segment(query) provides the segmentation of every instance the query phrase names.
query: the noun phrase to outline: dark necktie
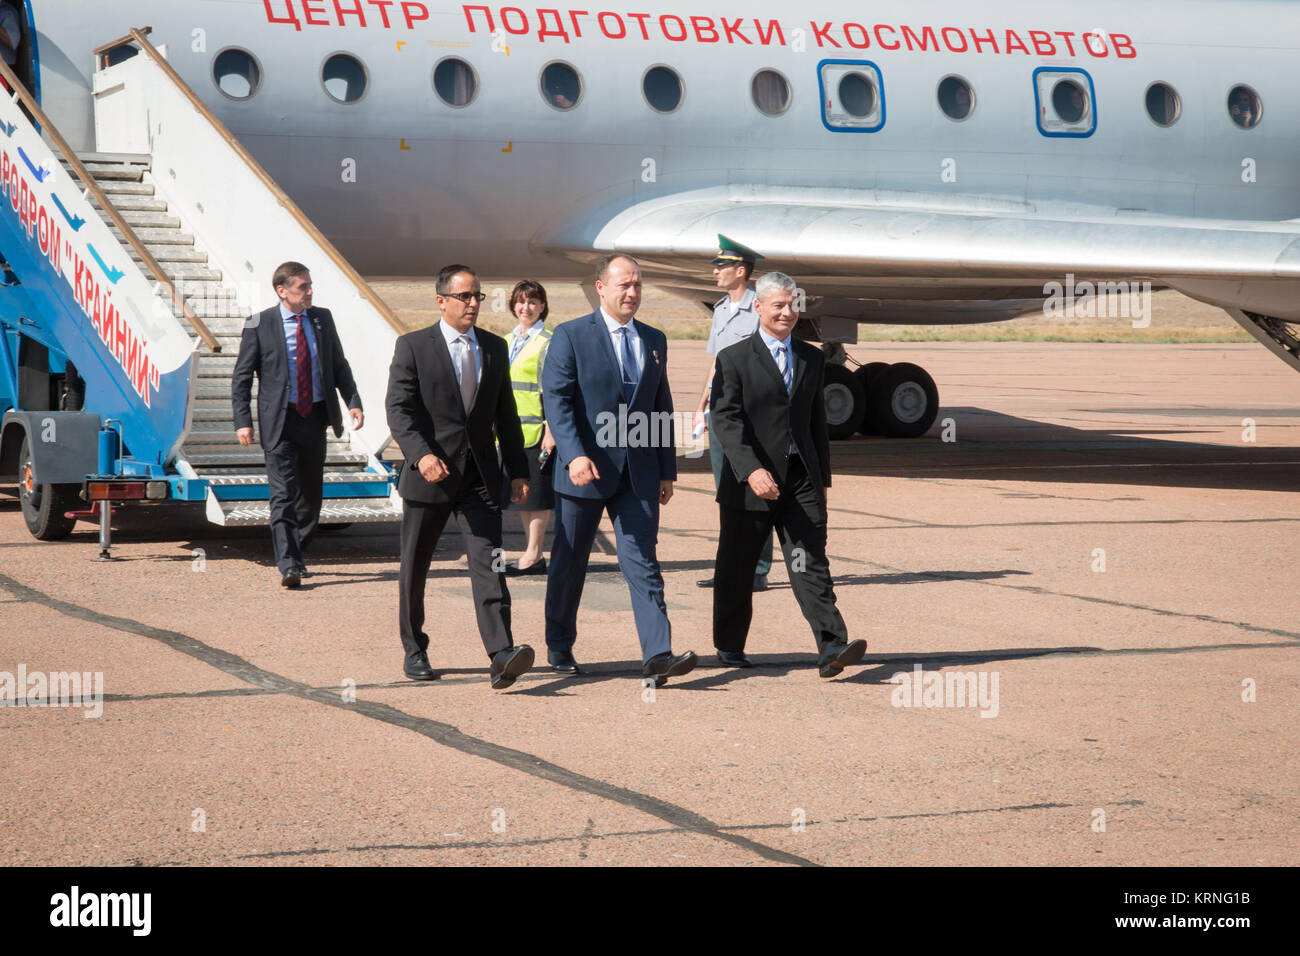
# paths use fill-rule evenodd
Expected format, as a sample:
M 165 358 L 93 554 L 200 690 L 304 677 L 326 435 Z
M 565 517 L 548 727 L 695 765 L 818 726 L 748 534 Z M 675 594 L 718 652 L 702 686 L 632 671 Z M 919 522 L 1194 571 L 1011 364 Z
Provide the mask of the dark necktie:
M 623 388 L 626 402 L 630 404 L 640 378 L 640 371 L 631 344 L 629 328 L 625 325 L 618 330 L 621 336 L 621 348 L 623 372 Z
M 299 415 L 305 418 L 310 415 L 313 403 L 312 367 L 310 350 L 304 328 L 305 314 L 297 314 L 293 317 L 298 320 L 295 350 L 297 399 L 296 406 Z

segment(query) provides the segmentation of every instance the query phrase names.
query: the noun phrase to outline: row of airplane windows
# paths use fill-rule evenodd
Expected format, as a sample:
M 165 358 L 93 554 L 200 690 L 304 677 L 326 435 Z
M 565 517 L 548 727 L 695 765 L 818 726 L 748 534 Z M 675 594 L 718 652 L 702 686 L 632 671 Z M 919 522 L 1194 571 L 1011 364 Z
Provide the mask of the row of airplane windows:
M 874 69 L 847 61 L 837 65 L 831 60 L 832 68 L 822 67 L 823 118 L 829 128 L 850 131 L 873 131 L 884 124 L 880 74 Z M 1091 84 L 1080 70 L 1050 71 L 1041 93 L 1039 126 L 1066 136 L 1095 126 Z M 213 60 L 213 80 L 219 90 L 234 101 L 253 98 L 261 86 L 262 70 L 256 58 L 246 50 L 232 46 L 220 51 Z M 321 68 L 321 82 L 329 99 L 341 104 L 355 104 L 363 98 L 369 86 L 368 70 L 353 54 L 338 52 L 326 58 Z M 434 93 L 448 106 L 461 109 L 473 103 L 480 85 L 472 65 L 457 56 L 440 59 L 431 72 Z M 555 61 L 544 66 L 538 78 L 542 100 L 559 111 L 575 108 L 583 96 L 583 81 L 577 70 L 567 62 Z M 685 90 L 681 76 L 669 66 L 655 65 L 644 71 L 641 87 L 646 103 L 658 113 L 672 113 L 682 105 Z M 790 83 L 780 71 L 768 68 L 754 73 L 750 85 L 753 104 L 763 115 L 778 116 L 788 111 L 793 99 Z M 951 74 L 937 84 L 937 103 L 944 115 L 956 122 L 967 120 L 975 111 L 976 95 L 968 80 Z M 1178 92 L 1167 82 L 1153 82 L 1144 96 L 1147 115 L 1159 127 L 1172 127 L 1179 119 L 1183 108 Z M 1262 101 L 1255 89 L 1240 83 L 1229 90 L 1226 106 L 1230 120 L 1241 129 L 1254 129 L 1262 118 Z M 108 54 L 110 63 L 135 53 L 134 47 L 123 47 L 121 58 Z M 1047 114 L 1046 104 L 1050 103 L 1055 115 Z

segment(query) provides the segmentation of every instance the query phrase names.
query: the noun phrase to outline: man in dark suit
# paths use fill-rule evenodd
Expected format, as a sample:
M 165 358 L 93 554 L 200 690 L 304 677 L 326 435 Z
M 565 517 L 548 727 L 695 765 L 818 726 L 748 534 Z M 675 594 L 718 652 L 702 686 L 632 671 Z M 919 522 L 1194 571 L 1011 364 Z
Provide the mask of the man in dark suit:
M 717 495 L 720 508 L 720 533 L 716 558 L 713 620 L 714 644 L 724 666 L 753 667 L 744 650 L 752 615 L 752 580 L 761 549 L 775 527 L 787 561 L 792 589 L 818 644 L 820 676 L 832 677 L 864 657 L 866 641 L 848 641 L 845 624 L 838 610 L 826 555 L 827 529 L 826 495 L 831 483 L 828 436 L 822 395 L 824 358 L 820 350 L 791 336 L 799 315 L 794 309 L 795 281 L 783 273 L 771 272 L 756 282 L 757 332 L 747 339 L 722 350 L 717 356 L 711 403 L 711 424 L 726 453 Z
M 596 312 L 555 328 L 542 375 L 543 396 L 558 458 L 553 484 L 556 497 L 556 530 L 550 563 L 545 609 L 548 658 L 553 670 L 562 673 L 579 673 L 572 651 L 576 636 L 576 621 L 590 553 L 602 514 L 608 512 L 614 524 L 619 564 L 630 591 L 643 662 L 643 676 L 661 687 L 668 677 L 687 674 L 698 662 L 693 651 L 673 656 L 661 571 L 656 554 L 659 508 L 671 499 L 676 476 L 675 445 L 664 333 L 634 319 L 642 291 L 639 267 L 629 256 L 613 255 L 598 262 L 595 288 L 602 304 Z
M 337 390 L 348 407 L 353 430 L 361 428 L 364 422 L 361 400 L 329 309 L 313 308 L 311 276 L 306 266 L 293 261 L 280 264 L 271 279 L 280 303 L 247 319 L 232 380 L 232 398 L 236 433 L 241 445 L 250 446 L 254 439 L 250 400 L 254 374 L 259 380 L 258 421 L 270 492 L 270 521 L 276 563 L 283 587 L 298 588 L 305 571 L 303 553 L 314 534 L 322 503 L 327 424 L 337 437 L 342 435 L 342 417 L 333 393 Z
M 511 598 L 505 581 L 500 498 L 503 481 L 493 438 L 499 440 L 515 504 L 526 499 L 528 490 L 522 431 L 513 396 L 506 343 L 502 338 L 474 326 L 483 296 L 477 276 L 469 267 L 457 264 L 444 267 L 436 278 L 436 299 L 442 319 L 431 327 L 400 336 L 396 344 L 386 396 L 387 421 L 405 457 L 397 488 L 404 502 L 400 539 L 399 624 L 405 656 L 404 673 L 413 680 L 435 679 L 427 654 L 429 638 L 423 630 L 425 585 L 434 550 L 449 517 L 454 515 L 464 537 L 478 627 L 491 663 L 490 674 L 493 689 L 505 689 L 532 666 L 535 652 L 527 645 L 514 646 L 511 630 Z

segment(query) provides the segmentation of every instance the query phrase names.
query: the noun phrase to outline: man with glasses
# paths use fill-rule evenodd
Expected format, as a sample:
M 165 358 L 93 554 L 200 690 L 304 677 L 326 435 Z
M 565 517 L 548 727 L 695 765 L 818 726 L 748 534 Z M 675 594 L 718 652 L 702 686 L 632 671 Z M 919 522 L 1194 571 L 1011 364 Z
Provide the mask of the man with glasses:
M 442 319 L 433 326 L 401 336 L 396 342 L 386 400 L 389 429 L 405 456 L 397 487 L 404 503 L 400 537 L 399 628 L 405 654 L 404 673 L 415 681 L 436 679 L 427 655 L 429 636 L 423 631 L 425 583 L 436 544 L 449 518 L 454 516 L 463 534 L 480 637 L 490 660 L 490 682 L 493 689 L 505 689 L 532 666 L 535 652 L 527 645 L 514 646 L 511 628 L 511 600 L 505 577 L 501 514 L 502 474 L 494 442 L 499 441 L 514 504 L 526 500 L 528 467 L 510 377 L 506 341 L 475 326 L 483 296 L 476 273 L 466 265 L 453 264 L 438 271 L 435 295 Z

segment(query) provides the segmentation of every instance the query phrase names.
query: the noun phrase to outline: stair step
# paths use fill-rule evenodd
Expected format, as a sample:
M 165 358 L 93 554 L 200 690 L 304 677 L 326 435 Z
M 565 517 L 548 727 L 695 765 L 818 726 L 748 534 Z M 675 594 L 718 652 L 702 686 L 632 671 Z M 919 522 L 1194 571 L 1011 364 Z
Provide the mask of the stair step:
M 146 195 L 123 194 L 119 197 L 111 200 L 112 204 L 119 212 L 140 211 L 165 212 L 168 207 L 166 201 Z M 94 208 L 100 209 L 98 201 L 91 195 L 90 200 Z
M 170 263 L 186 263 L 203 264 L 208 261 L 207 253 L 197 249 L 171 245 L 149 250 L 156 260 L 165 267 Z M 132 248 L 129 252 L 138 265 L 142 261 Z
M 221 282 L 223 275 L 221 271 L 209 267 L 203 263 L 191 262 L 165 261 L 154 256 L 172 281 L 183 280 L 188 283 L 195 282 Z M 207 298 L 212 297 L 201 293 L 195 293 L 196 297 Z M 189 290 L 187 287 L 186 292 L 188 297 Z
M 204 471 L 199 475 L 212 486 L 230 487 L 258 486 L 267 484 L 267 476 L 265 470 L 233 474 L 224 474 Z M 326 471 L 322 477 L 325 484 L 351 483 L 386 484 L 391 482 L 390 476 L 361 470 L 350 471 Z
M 124 210 L 122 214 L 123 219 L 138 232 L 142 228 L 165 229 L 180 229 L 181 223 L 179 217 L 169 215 L 164 212 L 160 212 L 145 210 Z
M 401 511 L 387 498 L 365 498 L 327 499 L 323 502 L 319 520 L 319 524 L 362 522 L 396 522 L 401 520 Z M 219 525 L 236 527 L 266 525 L 270 523 L 270 507 L 268 502 L 240 501 L 219 501 L 210 497 L 208 505 L 208 518 Z
M 264 467 L 265 463 L 264 454 L 259 445 L 243 446 L 236 444 L 232 447 L 187 442 L 182 450 L 181 457 L 197 470 L 211 467 L 232 466 L 239 465 Z M 359 453 L 327 451 L 326 465 L 337 466 L 349 464 L 364 464 L 369 461 L 368 456 Z
M 144 153 L 121 153 L 86 151 L 76 153 L 77 158 L 84 164 L 96 163 L 103 164 L 132 164 L 141 165 L 147 168 L 151 166 L 152 158 L 150 154 Z
M 136 182 L 117 180 L 107 180 L 98 183 L 102 191 L 112 197 L 119 195 L 130 195 L 151 196 L 155 195 L 155 187 L 150 183 Z
M 97 182 L 112 181 L 123 182 L 128 181 L 141 182 L 146 167 L 140 165 L 130 164 L 110 164 L 94 162 L 87 163 L 82 162 L 89 173 Z
M 153 252 L 154 244 L 190 246 L 194 246 L 194 237 L 185 233 L 177 227 L 169 228 L 137 227 L 132 226 L 133 230 L 139 238 Z M 115 225 L 110 223 L 109 227 L 114 236 L 122 245 L 126 246 L 125 238 Z

